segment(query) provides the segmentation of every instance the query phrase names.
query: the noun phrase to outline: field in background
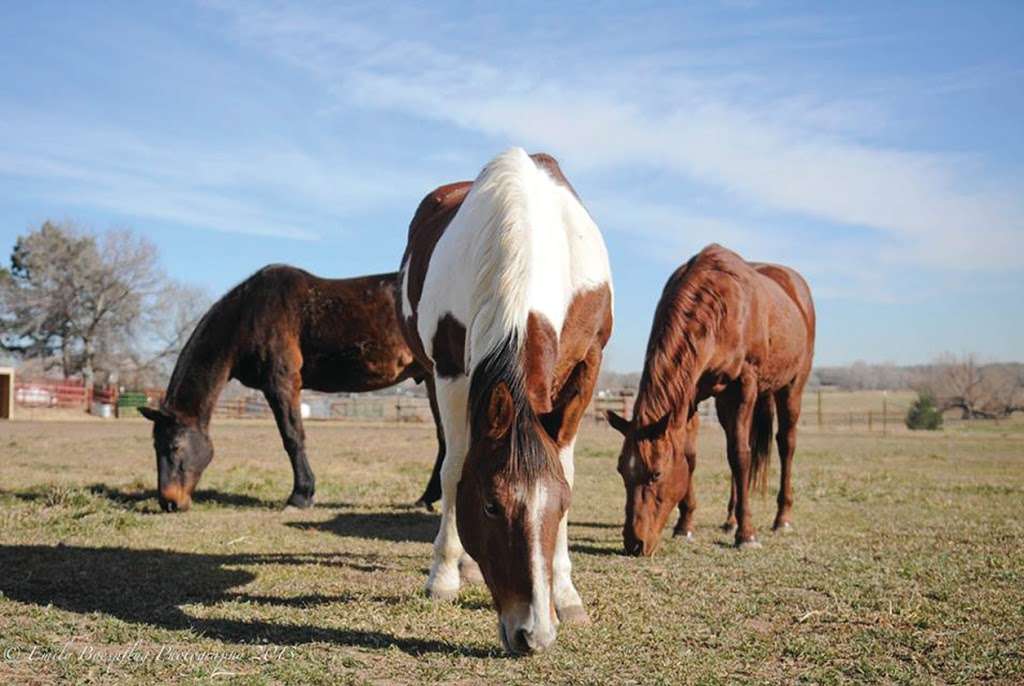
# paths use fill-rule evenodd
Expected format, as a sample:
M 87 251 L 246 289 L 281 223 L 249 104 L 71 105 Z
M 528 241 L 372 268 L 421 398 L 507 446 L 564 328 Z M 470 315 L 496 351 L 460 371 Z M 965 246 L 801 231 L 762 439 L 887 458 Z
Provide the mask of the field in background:
M 842 391 L 834 389 L 807 390 L 804 396 L 800 426 L 816 430 L 861 431 L 883 434 L 905 431 L 904 420 L 907 410 L 917 395 L 911 391 Z M 311 413 L 310 421 L 328 420 L 333 421 L 400 423 L 432 423 L 428 399 L 409 393 L 420 393 L 422 389 L 410 385 L 397 394 L 325 394 L 303 390 L 303 402 L 309 406 Z M 219 400 L 215 412 L 216 419 L 271 419 L 272 415 L 262 395 L 233 382 Z M 84 406 L 77 408 L 36 403 L 16 407 L 17 416 L 23 419 L 43 420 L 56 418 L 67 419 L 84 416 Z M 588 423 L 602 423 L 604 410 L 613 409 L 628 416 L 632 403 L 616 396 L 603 399 L 595 399 L 589 410 Z M 990 427 L 996 430 L 1024 426 L 1024 419 L 961 422 L 956 411 L 946 413 L 946 424 L 953 428 Z M 715 422 L 714 400 L 707 400 L 700 406 L 706 422 Z M 122 418 L 137 418 L 135 408 L 121 408 Z M 158 398 L 159 391 L 149 391 L 153 398 Z
M 620 556 L 623 492 L 615 467 L 617 435 L 589 422 L 580 438 L 570 534 L 576 581 L 593 619 L 593 626 L 565 628 L 552 652 L 524 660 L 501 655 L 489 596 L 483 587 L 468 587 L 455 605 L 434 605 L 420 596 L 438 517 L 408 507 L 425 484 L 435 448 L 429 424 L 309 423 L 309 452 L 319 480 L 318 506 L 310 511 L 280 511 L 291 484 L 290 468 L 272 423 L 258 420 L 214 422 L 217 455 L 201 484 L 193 511 L 180 515 L 159 514 L 152 490 L 156 474 L 147 423 L 140 420 L 0 423 L 0 682 L 187 682 L 197 679 L 245 683 L 447 682 L 451 683 L 770 682 L 914 681 L 919 682 L 1020 682 L 1024 677 L 1024 519 L 1024 436 L 1019 423 L 958 426 L 937 434 L 804 429 L 795 464 L 795 533 L 784 536 L 769 535 L 772 499 L 754 501 L 763 550 L 738 552 L 718 529 L 727 499 L 728 480 L 720 429 L 702 432 L 698 469 L 697 543 L 666 540 L 653 561 Z

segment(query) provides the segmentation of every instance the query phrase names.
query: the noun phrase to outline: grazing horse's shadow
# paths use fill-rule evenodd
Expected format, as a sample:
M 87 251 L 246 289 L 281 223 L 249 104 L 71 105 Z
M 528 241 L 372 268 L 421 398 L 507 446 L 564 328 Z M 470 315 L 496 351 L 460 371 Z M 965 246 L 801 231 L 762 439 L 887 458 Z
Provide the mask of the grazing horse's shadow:
M 193 617 L 178 606 L 189 604 L 213 605 L 220 602 L 249 601 L 267 605 L 304 606 L 353 600 L 352 596 L 305 595 L 290 599 L 256 596 L 230 591 L 256 579 L 254 572 L 236 567 L 242 565 L 327 563 L 348 566 L 346 562 L 331 554 L 199 554 L 150 549 L 99 548 L 71 546 L 0 545 L 0 591 L 6 599 L 83 614 L 102 613 L 129 622 L 173 630 L 189 630 L 209 638 L 230 643 L 292 645 L 320 642 L 367 648 L 385 648 L 393 646 L 409 654 L 444 653 L 475 657 L 493 656 L 498 653 L 478 646 L 455 644 L 440 640 L 399 637 L 379 631 L 337 629 L 305 624 L 276 624 L 267 621 Z
M 606 547 L 601 546 L 576 543 L 570 543 L 569 548 L 571 552 L 588 555 L 613 556 L 619 556 L 624 555 L 621 544 L 617 546 L 610 545 Z
M 193 495 L 193 502 L 199 504 L 210 503 L 224 507 L 281 510 L 284 506 L 284 500 L 261 498 L 245 494 L 222 491 L 215 489 L 197 489 Z M 107 499 L 112 503 L 126 509 L 138 510 L 138 505 L 149 503 L 153 505 L 154 513 L 159 512 L 158 495 L 156 489 L 124 489 L 101 483 L 96 483 L 83 487 L 89 494 Z M 0 491 L 0 494 L 6 494 L 27 501 L 37 501 L 47 497 L 43 491 Z M 351 503 L 339 502 L 326 502 L 317 505 L 323 508 L 333 508 L 350 507 Z
M 198 504 L 205 503 L 211 503 L 223 506 L 241 508 L 274 509 L 282 509 L 281 501 L 264 499 L 248 495 L 221 491 L 214 489 L 198 489 L 193 495 L 193 502 Z M 102 484 L 94 484 L 88 488 L 92 494 L 105 497 L 113 502 L 120 504 L 129 504 L 150 501 L 154 504 L 158 504 L 158 495 L 156 489 L 149 489 L 141 491 L 125 491 Z
M 381 512 L 342 512 L 325 522 L 288 522 L 287 526 L 307 530 L 317 530 L 335 534 L 339 536 L 400 542 L 433 542 L 436 536 L 439 524 L 439 515 L 410 509 L 401 511 Z
M 153 489 L 124 489 L 101 483 L 95 483 L 81 488 L 91 495 L 104 498 L 114 504 L 126 509 L 136 509 L 139 504 L 152 503 L 155 512 L 159 512 L 157 491 Z M 268 509 L 281 509 L 281 502 L 264 499 L 242 494 L 219 491 L 214 488 L 195 491 L 193 499 L 195 503 L 213 503 L 229 507 Z M 49 497 L 45 492 L 36 490 L 27 491 L 4 491 L 0 492 L 28 502 L 43 500 Z

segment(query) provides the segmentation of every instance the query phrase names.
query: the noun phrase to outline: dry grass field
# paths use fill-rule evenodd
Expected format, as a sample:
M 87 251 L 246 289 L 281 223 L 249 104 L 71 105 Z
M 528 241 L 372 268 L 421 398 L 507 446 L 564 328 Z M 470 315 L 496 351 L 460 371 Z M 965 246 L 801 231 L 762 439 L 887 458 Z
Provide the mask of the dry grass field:
M 435 605 L 421 596 L 437 516 L 409 508 L 425 483 L 434 450 L 430 426 L 310 424 L 309 451 L 319 481 L 319 505 L 311 511 L 281 511 L 292 481 L 273 424 L 253 421 L 214 424 L 217 456 L 201 482 L 196 505 L 189 514 L 161 515 L 153 495 L 155 469 L 147 422 L 123 421 L 17 421 L 0 426 L 0 683 L 182 683 L 214 681 L 228 683 L 845 683 L 1018 683 L 1024 680 L 1024 438 L 1020 425 L 957 427 L 935 435 L 804 431 L 795 461 L 795 533 L 768 534 L 773 500 L 754 501 L 763 549 L 738 552 L 719 529 L 729 488 L 720 430 L 704 429 L 698 468 L 698 541 L 666 541 L 652 561 L 620 555 L 623 491 L 615 466 L 618 437 L 605 427 L 585 426 L 577 454 L 577 480 L 570 529 L 576 583 L 590 610 L 592 626 L 565 628 L 551 652 L 518 660 L 501 654 L 489 595 L 482 586 L 468 587 L 454 605 Z

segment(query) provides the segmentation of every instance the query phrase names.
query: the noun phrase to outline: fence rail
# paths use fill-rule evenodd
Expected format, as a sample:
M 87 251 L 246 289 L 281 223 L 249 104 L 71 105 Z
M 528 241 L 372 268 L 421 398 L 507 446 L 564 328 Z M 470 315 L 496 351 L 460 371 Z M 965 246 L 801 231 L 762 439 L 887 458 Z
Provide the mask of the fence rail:
M 903 431 L 906 412 L 915 395 L 910 392 L 888 392 L 815 390 L 805 393 L 799 425 L 802 430 L 873 432 L 883 434 L 893 431 Z M 87 389 L 81 381 L 62 381 L 50 379 L 17 379 L 15 386 L 15 403 L 20 406 L 42 410 L 52 408 L 96 409 L 96 405 L 110 405 L 119 417 L 138 417 L 137 406 L 159 406 L 163 396 L 163 389 L 119 390 L 110 386 Z M 433 423 L 428 398 L 404 394 L 327 394 L 303 390 L 304 417 L 313 420 L 408 423 Z M 214 409 L 214 418 L 273 420 L 273 415 L 261 393 L 247 390 L 219 399 Z M 613 410 L 626 417 L 631 416 L 634 396 L 629 394 L 603 393 L 595 396 L 584 420 L 589 423 L 604 423 L 606 410 Z M 704 423 L 717 423 L 713 400 L 702 403 L 699 409 Z M 958 423 L 954 417 L 948 416 L 947 421 L 952 424 Z
M 20 407 L 53 408 L 86 408 L 92 398 L 91 389 L 87 389 L 83 383 L 72 380 L 61 381 L 49 379 L 16 379 L 15 388 L 15 403 Z

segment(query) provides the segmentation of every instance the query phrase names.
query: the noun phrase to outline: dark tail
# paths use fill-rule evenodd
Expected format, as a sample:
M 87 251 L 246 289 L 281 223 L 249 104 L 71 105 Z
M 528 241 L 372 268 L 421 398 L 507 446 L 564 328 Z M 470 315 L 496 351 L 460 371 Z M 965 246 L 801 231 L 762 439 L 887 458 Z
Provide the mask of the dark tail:
M 764 496 L 767 492 L 767 482 L 768 470 L 772 449 L 774 421 L 774 399 L 770 393 L 759 397 L 755 406 L 752 420 L 750 441 L 751 449 L 751 471 L 750 484 Z

